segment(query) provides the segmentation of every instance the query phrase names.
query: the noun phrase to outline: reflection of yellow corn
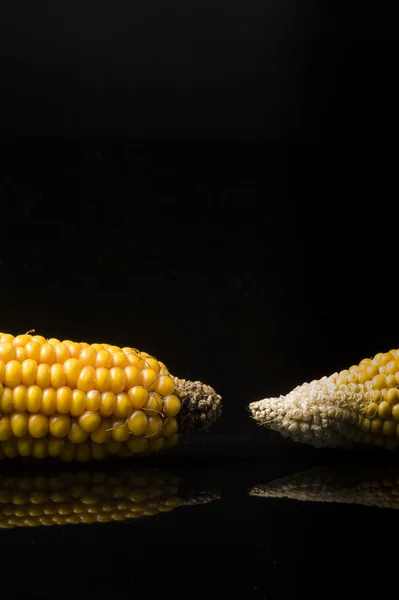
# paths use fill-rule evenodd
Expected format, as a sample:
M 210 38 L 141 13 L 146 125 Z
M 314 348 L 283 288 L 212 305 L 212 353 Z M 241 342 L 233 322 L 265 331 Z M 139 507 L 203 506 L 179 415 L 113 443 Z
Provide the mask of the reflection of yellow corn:
M 318 467 L 276 480 L 267 485 L 257 485 L 252 488 L 249 495 L 267 498 L 285 498 L 302 501 L 359 504 L 367 506 L 377 506 L 383 508 L 399 509 L 399 468 L 380 467 L 374 468 L 369 466 L 363 469 L 357 465 L 352 467 Z
M 129 347 L 122 348 L 107 344 L 90 344 L 52 338 L 47 341 L 43 336 L 0 334 L 0 457 L 32 456 L 36 458 L 59 457 L 64 461 L 98 459 L 113 455 L 125 457 L 137 454 L 148 454 L 177 445 L 179 434 L 195 428 L 208 425 L 218 417 L 221 411 L 221 399 L 212 388 L 199 382 L 190 382 L 172 377 L 164 364 L 148 354 Z
M 30 472 L 19 475 L 0 475 L 0 528 L 11 528 L 21 526 L 57 525 L 99 522 L 120 521 L 154 515 L 172 510 L 183 505 L 212 501 L 218 497 L 218 493 L 212 493 L 190 497 L 182 494 L 180 478 L 154 469 L 134 472 L 78 472 L 34 473 Z
M 249 407 L 253 417 L 259 423 L 299 442 L 310 444 L 317 447 L 324 446 L 336 447 L 341 446 L 351 446 L 356 443 L 383 447 L 389 449 L 399 448 L 399 350 L 391 350 L 390 352 L 377 354 L 371 359 L 362 359 L 360 363 L 333 375 L 298 386 L 287 395 L 276 398 L 270 398 L 251 403 Z

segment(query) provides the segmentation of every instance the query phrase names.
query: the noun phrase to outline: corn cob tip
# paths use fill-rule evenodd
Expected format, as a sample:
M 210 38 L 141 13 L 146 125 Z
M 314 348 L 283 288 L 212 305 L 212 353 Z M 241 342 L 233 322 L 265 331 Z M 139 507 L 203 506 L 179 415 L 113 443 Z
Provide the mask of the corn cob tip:
M 182 408 L 177 418 L 179 422 L 179 431 L 183 434 L 199 429 L 207 430 L 211 424 L 217 420 L 220 416 L 222 411 L 222 399 L 213 388 L 199 381 L 192 381 L 181 379 L 174 377 L 175 393 L 179 398 L 182 404 Z

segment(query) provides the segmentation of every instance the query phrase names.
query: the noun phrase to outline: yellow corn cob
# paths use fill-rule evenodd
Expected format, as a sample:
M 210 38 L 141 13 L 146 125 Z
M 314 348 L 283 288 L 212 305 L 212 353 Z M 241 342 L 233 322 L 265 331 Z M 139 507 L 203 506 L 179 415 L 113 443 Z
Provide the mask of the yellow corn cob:
M 266 485 L 255 485 L 250 492 L 251 496 L 270 498 L 287 498 L 301 501 L 316 502 L 343 503 L 394 509 L 399 509 L 399 469 L 386 467 L 372 468 L 368 467 L 363 469 L 358 466 L 350 467 L 318 467 L 276 480 Z
M 212 388 L 200 382 L 181 380 L 171 375 L 164 364 L 147 353 L 128 347 L 121 348 L 113 345 L 80 343 L 28 334 L 15 336 L 0 333 L 0 458 L 11 458 L 19 456 L 36 458 L 57 457 L 64 461 L 99 459 L 111 456 L 124 457 L 149 454 L 174 447 L 178 441 L 179 435 L 198 428 L 205 427 L 217 419 L 221 411 L 221 399 Z
M 28 472 L 17 476 L 0 475 L 0 529 L 29 526 L 74 524 L 99 522 L 120 521 L 155 515 L 173 510 L 178 507 L 194 504 L 211 502 L 219 497 L 219 492 L 211 490 L 207 493 L 184 491 L 184 482 L 179 477 L 153 469 L 143 471 L 105 472 L 69 472 L 36 473 Z
M 338 373 L 298 386 L 287 395 L 276 398 L 270 398 L 251 403 L 249 407 L 253 417 L 258 423 L 279 432 L 286 437 L 290 437 L 295 441 L 310 444 L 316 447 L 350 447 L 356 444 L 380 446 L 387 449 L 397 449 L 399 444 L 399 350 L 392 350 L 386 353 L 379 353 L 370 359 L 362 359 L 360 363 Z

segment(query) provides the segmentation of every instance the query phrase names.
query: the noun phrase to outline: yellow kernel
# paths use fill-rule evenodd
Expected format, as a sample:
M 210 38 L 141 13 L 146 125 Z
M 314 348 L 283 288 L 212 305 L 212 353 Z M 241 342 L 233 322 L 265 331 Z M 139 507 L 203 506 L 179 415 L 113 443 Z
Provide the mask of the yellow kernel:
M 80 362 L 84 365 L 87 366 L 96 367 L 97 352 L 94 348 L 90 346 L 85 346 L 81 351 L 79 358 Z
M 39 387 L 43 389 L 51 386 L 51 368 L 47 363 L 42 363 L 38 364 L 36 374 L 36 383 Z
M 71 387 L 65 386 L 58 389 L 56 393 L 56 411 L 61 414 L 69 414 L 71 409 L 72 397 L 72 392 Z
M 80 444 L 76 447 L 75 454 L 75 459 L 80 462 L 85 462 L 89 461 L 91 457 L 91 453 L 89 444 L 87 442 L 83 442 L 85 443 Z
M 172 417 L 167 419 L 162 429 L 162 436 L 167 437 L 165 438 L 170 437 L 176 433 L 178 432 L 178 424 L 176 419 Z
M 101 414 L 105 416 L 109 416 L 112 415 L 116 404 L 116 397 L 114 393 L 112 392 L 103 392 L 101 395 L 101 403 L 100 410 Z
M 119 418 L 128 417 L 132 413 L 133 407 L 128 395 L 124 391 L 116 396 L 116 404 L 113 413 L 115 417 Z
M 32 413 L 39 412 L 41 408 L 42 404 L 42 397 L 43 393 L 41 388 L 36 385 L 32 385 L 27 388 L 27 411 Z
M 15 387 L 13 391 L 13 407 L 15 411 L 19 412 L 23 412 L 27 410 L 27 399 L 28 389 L 25 385 L 20 385 Z
M 101 403 L 101 395 L 99 391 L 92 389 L 86 394 L 86 404 L 85 409 L 89 411 L 97 411 L 100 409 Z
M 387 436 L 391 436 L 395 435 L 396 429 L 396 422 L 393 420 L 386 420 L 383 424 L 382 430 L 382 434 Z
M 20 362 L 21 363 L 25 360 L 27 359 L 27 354 L 25 348 L 22 346 L 18 346 L 15 348 L 15 352 L 16 360 Z
M 110 420 L 104 417 L 101 422 L 97 428 L 92 432 L 90 436 L 92 441 L 96 443 L 102 444 L 111 439 L 111 429 L 112 425 Z
M 395 404 L 392 408 L 392 417 L 397 421 L 399 421 L 399 404 Z
M 125 421 L 119 420 L 121 421 L 114 421 L 113 427 L 112 430 L 112 439 L 116 441 L 117 442 L 124 442 L 128 440 L 129 440 L 130 436 L 129 429 Z
M 140 370 L 145 366 L 144 362 L 140 359 L 136 353 L 127 353 L 126 356 L 130 364 L 134 366 Z
M 59 438 L 66 437 L 70 429 L 71 423 L 71 419 L 69 415 L 54 415 L 49 418 L 49 430 L 52 436 Z
M 99 349 L 97 354 L 95 366 L 97 368 L 105 368 L 110 369 L 113 365 L 113 358 L 111 354 L 108 350 L 104 349 Z
M 69 348 L 62 342 L 58 344 L 53 347 L 55 347 L 56 357 L 57 362 L 64 365 L 65 361 L 72 357 Z
M 163 400 L 161 395 L 156 392 L 150 392 L 150 396 L 148 400 L 143 407 L 143 410 L 148 411 L 148 414 L 157 414 L 162 413 L 163 405 Z
M 371 379 L 379 374 L 379 370 L 377 366 L 373 364 L 370 364 L 366 369 L 368 374 L 370 378 Z
M 125 382 L 125 375 L 123 369 L 119 367 L 112 367 L 109 372 L 110 376 L 110 390 L 114 393 L 119 393 L 124 390 Z
M 94 368 L 89 365 L 83 366 L 83 368 L 78 378 L 77 383 L 77 387 L 83 391 L 87 392 L 93 390 L 95 383 L 95 379 L 96 373 Z
M 380 392 L 382 400 L 386 401 L 387 399 L 387 394 L 388 390 L 389 389 L 385 388 L 380 391 Z
M 49 416 L 54 414 L 56 410 L 56 391 L 52 388 L 49 387 L 44 389 L 42 393 L 41 412 L 45 415 Z
M 174 417 L 180 412 L 181 406 L 181 402 L 177 395 L 168 395 L 164 397 L 164 405 L 163 412 L 166 417 Z
M 89 411 L 85 411 L 79 418 L 79 425 L 86 431 L 90 433 L 94 431 L 99 425 L 101 421 L 101 415 L 97 412 Z
M 23 385 L 27 386 L 31 385 L 35 383 L 36 379 L 37 364 L 35 360 L 28 358 L 22 362 L 21 367 L 21 381 Z
M 63 342 L 69 349 L 71 358 L 73 358 L 78 359 L 82 350 L 82 348 L 80 344 L 79 343 L 68 340 L 63 340 Z
M 398 403 L 399 401 L 399 392 L 397 388 L 390 388 L 387 392 L 387 401 L 392 405 L 394 405 Z
M 96 368 L 95 386 L 97 390 L 101 392 L 107 391 L 110 389 L 111 381 L 110 370 L 104 367 Z
M 48 455 L 48 442 L 47 438 L 44 438 L 40 439 L 34 439 L 33 441 L 32 450 L 32 454 L 34 458 L 39 459 L 43 459 L 47 457 Z
M 370 379 L 366 369 L 365 368 L 361 368 L 363 369 L 360 369 L 357 375 L 357 382 L 361 384 L 362 383 L 364 383 Z
M 106 453 L 105 444 L 100 444 L 92 442 L 91 446 L 91 450 L 92 456 L 95 460 L 102 460 L 106 457 Z
M 135 386 L 127 391 L 130 402 L 134 409 L 139 409 L 143 407 L 149 399 L 149 390 L 141 386 Z
M 27 355 L 27 359 L 31 359 L 35 361 L 38 363 L 40 359 L 40 354 L 41 344 L 40 344 L 36 341 L 32 339 L 32 340 L 28 342 L 25 346 L 25 348 Z
M 129 362 L 125 354 L 121 351 L 117 351 L 112 355 L 113 365 L 115 367 L 124 368 L 129 365 Z
M 395 358 L 389 351 L 388 353 L 384 353 L 379 360 L 379 362 L 380 366 L 385 365 L 391 361 Z
M 71 427 L 68 434 L 68 439 L 72 442 L 78 444 L 85 442 L 88 438 L 89 437 L 89 433 L 83 430 L 77 421 L 73 421 L 71 425 Z
M 371 432 L 377 434 L 381 432 L 382 428 L 382 420 L 377 417 L 376 417 L 371 421 L 370 430 Z
M 166 376 L 162 375 L 158 379 L 155 386 L 156 391 L 160 393 L 161 395 L 165 396 L 172 395 L 174 391 L 175 387 L 174 381 L 173 380 L 170 376 Z M 355 381 L 356 377 L 355 379 L 352 381 Z
M 391 406 L 387 401 L 384 401 L 380 403 L 378 410 L 378 414 L 381 419 L 388 419 L 391 415 L 391 411 L 392 407 Z
M 86 406 L 87 396 L 82 390 L 74 389 L 72 393 L 70 412 L 71 415 L 77 417 L 83 414 Z
M 25 335 L 20 335 L 16 336 L 12 342 L 13 346 L 15 347 L 19 346 L 18 347 L 24 346 L 23 347 L 32 339 L 32 336 L 28 334 L 23 334 Z
M 11 343 L 7 341 L 3 341 L 5 342 L 0 342 L 0 360 L 1 360 L 6 364 L 10 361 L 16 360 L 15 359 L 16 355 L 15 353 L 15 349 Z
M 47 343 L 47 341 L 45 337 L 40 335 L 34 335 L 31 339 L 42 345 L 46 343 Z
M 374 376 L 372 380 L 372 387 L 375 389 L 381 390 L 382 389 L 386 386 L 386 379 L 385 375 L 381 374 Z
M 33 414 L 29 416 L 29 421 L 28 425 L 29 433 L 33 438 L 40 438 L 45 436 L 48 432 L 49 426 L 48 421 L 48 417 L 42 414 Z
M 148 440 L 143 438 L 131 438 L 126 444 L 128 449 L 134 453 L 135 454 L 137 454 L 145 452 L 148 448 L 149 444 L 148 445 Z
M 22 437 L 28 434 L 28 417 L 27 413 L 13 413 L 10 418 L 10 422 L 12 433 L 15 437 Z
M 1 394 L 0 401 L 0 414 L 7 413 L 11 413 L 13 410 L 13 391 L 16 391 L 9 388 L 5 387 L 2 392 Z
M 142 435 L 146 430 L 148 426 L 148 419 L 146 415 L 143 411 L 137 410 L 136 409 L 128 419 L 128 427 L 130 431 L 133 435 L 138 436 Z
M 397 371 L 398 373 L 399 367 L 398 361 L 394 359 L 395 360 L 392 360 L 386 364 L 386 374 L 393 374 L 395 375 Z
M 129 365 L 124 368 L 125 380 L 125 385 L 127 389 L 137 385 L 139 381 L 140 377 L 140 373 L 139 369 L 138 369 L 132 365 Z
M 39 356 L 39 360 L 41 363 L 45 363 L 51 366 L 52 364 L 56 362 L 56 354 L 54 346 L 46 342 L 41 347 Z
M 154 436 L 154 437 L 160 433 L 162 429 L 163 425 L 163 421 L 161 417 L 157 415 L 153 415 L 155 416 L 149 416 L 148 419 L 148 425 L 145 432 L 145 436 Z
M 163 449 L 165 445 L 165 441 L 164 437 L 158 437 L 156 438 L 151 438 L 147 441 L 149 441 L 149 448 L 150 452 L 157 452 Z
M 179 436 L 177 433 L 173 435 L 165 440 L 165 447 L 168 449 L 170 449 L 174 447 L 178 444 Z
M 48 440 L 48 454 L 52 457 L 58 457 L 61 453 L 65 445 L 65 439 L 63 438 L 54 438 L 50 437 Z
M 0 441 L 4 441 L 9 439 L 11 437 L 12 433 L 10 421 L 10 418 L 7 416 L 1 416 L 0 419 Z
M 4 384 L 9 387 L 13 388 L 21 384 L 22 375 L 21 368 L 21 364 L 16 360 L 12 360 L 6 364 Z
M 56 338 L 51 338 L 47 340 L 48 343 L 54 346 L 57 346 L 60 342 L 60 340 Z
M 140 377 L 139 381 L 141 386 L 142 385 L 146 387 L 146 388 L 153 389 L 156 382 L 157 382 L 158 376 L 157 372 L 155 370 L 148 368 L 144 368 L 140 373 Z
M 66 380 L 63 364 L 59 363 L 55 363 L 51 365 L 50 373 L 51 387 L 57 389 L 65 386 Z
M 33 441 L 31 437 L 26 435 L 25 435 L 17 440 L 17 447 L 19 455 L 25 457 L 30 456 L 32 451 L 32 445 Z
M 98 351 L 103 349 L 103 345 L 102 344 L 94 343 L 95 344 L 91 344 L 91 348 L 92 347 Z
M 386 385 L 388 389 L 396 387 L 397 383 L 396 380 L 396 376 L 393 374 L 388 374 L 390 375 L 386 375 Z
M 3 360 L 0 360 L 0 383 L 3 384 L 4 384 L 5 372 L 5 364 Z
M 77 382 L 80 374 L 82 370 L 83 366 L 77 358 L 70 358 L 65 361 L 64 366 L 64 371 L 66 379 L 66 383 L 69 387 L 74 388 L 77 386 Z

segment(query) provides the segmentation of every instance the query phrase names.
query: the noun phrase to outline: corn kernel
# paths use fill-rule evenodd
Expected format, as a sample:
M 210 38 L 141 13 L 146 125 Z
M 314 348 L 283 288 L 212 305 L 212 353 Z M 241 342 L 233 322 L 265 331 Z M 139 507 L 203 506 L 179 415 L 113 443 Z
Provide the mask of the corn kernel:
M 88 392 L 94 388 L 96 377 L 96 372 L 94 368 L 89 365 L 85 365 L 81 371 L 77 381 L 77 388 L 85 392 Z
M 101 395 L 99 391 L 92 389 L 86 395 L 86 407 L 85 405 L 86 410 L 91 411 L 96 411 L 100 410 L 101 402 Z
M 378 404 L 377 404 L 374 402 L 372 402 L 366 407 L 365 412 L 366 416 L 371 419 L 374 418 L 378 411 Z
M 65 386 L 66 381 L 66 377 L 64 371 L 63 365 L 60 363 L 55 363 L 51 365 L 50 373 L 51 387 L 57 389 Z
M 23 437 L 19 437 L 17 440 L 17 449 L 20 456 L 25 457 L 30 456 L 32 452 L 33 439 L 29 436 L 25 435 Z
M 66 383 L 70 388 L 76 388 L 78 379 L 83 367 L 79 360 L 76 358 L 70 358 L 65 361 L 64 366 L 64 371 L 66 379 Z
M 89 411 L 84 412 L 79 418 L 79 424 L 86 432 L 90 433 L 94 431 L 99 425 L 101 421 L 101 415 L 97 412 Z
M 72 391 L 69 386 L 65 386 L 58 389 L 56 393 L 56 411 L 61 414 L 65 414 L 66 415 L 70 413 L 72 401 Z M 68 360 L 73 360 L 72 358 Z
M 10 421 L 10 418 L 7 416 L 1 416 L 0 419 L 0 441 L 4 441 L 9 439 L 11 437 L 12 433 Z
M 376 417 L 371 421 L 370 430 L 371 432 L 377 434 L 378 434 L 381 432 L 382 428 L 382 420 L 377 417 Z
M 76 446 L 74 458 L 78 461 L 83 462 L 87 462 L 91 457 L 91 453 L 89 444 L 87 442 L 83 442 L 83 443 Z
M 90 436 L 92 440 L 96 443 L 102 444 L 111 439 L 111 429 L 112 425 L 110 420 L 106 418 L 103 418 L 97 428 L 92 432 Z
M 105 416 L 109 416 L 113 414 L 116 403 L 116 397 L 114 393 L 110 391 L 111 392 L 103 392 L 101 395 L 101 399 L 100 410 L 101 414 Z
M 56 353 L 53 345 L 50 344 L 46 342 L 41 347 L 39 356 L 39 360 L 41 363 L 45 363 L 51 366 L 53 364 L 56 362 Z
M 45 436 L 48 432 L 49 428 L 48 417 L 44 415 L 40 414 L 33 414 L 29 416 L 28 429 L 30 434 L 34 438 L 41 438 Z
M 164 398 L 164 406 L 163 411 L 166 417 L 174 417 L 180 412 L 181 406 L 181 402 L 177 395 L 166 395 Z
M 148 448 L 149 444 L 147 439 L 143 438 L 136 438 L 132 437 L 127 443 L 127 448 L 133 452 L 135 454 L 139 454 L 145 452 Z
M 50 437 L 48 440 L 48 454 L 52 457 L 59 457 L 65 445 L 65 438 L 60 438 Z
M 148 425 L 145 432 L 144 431 L 145 436 L 154 436 L 154 437 L 160 433 L 162 429 L 163 425 L 163 421 L 160 416 L 156 415 L 154 416 L 149 416 L 148 419 Z
M 121 421 L 114 421 L 112 431 L 112 439 L 117 442 L 126 442 L 130 437 L 129 429 L 127 425 L 124 420 L 119 420 Z
M 395 435 L 396 431 L 396 422 L 393 420 L 386 420 L 383 424 L 382 430 L 382 434 L 387 436 L 391 436 Z
M 70 412 L 71 415 L 77 417 L 83 414 L 85 410 L 87 399 L 87 395 L 82 391 L 75 388 L 72 392 Z
M 4 342 L 0 342 L 0 360 L 2 360 L 7 366 L 7 362 L 15 360 L 16 357 L 15 350 L 11 342 L 5 341 Z
M 70 357 L 71 359 L 71 354 L 69 349 L 64 343 L 60 342 L 60 343 L 54 346 L 55 347 L 56 357 L 57 362 L 63 365 Z
M 105 444 L 100 444 L 92 442 L 91 447 L 91 452 L 93 459 L 98 460 L 102 460 L 106 457 L 106 453 Z
M 149 390 L 141 386 L 136 386 L 129 389 L 127 393 L 131 404 L 134 409 L 139 409 L 143 407 L 149 399 Z
M 98 350 L 96 360 L 95 367 L 98 368 L 103 368 L 110 369 L 113 365 L 113 358 L 111 354 L 108 350 L 102 348 Z
M 171 417 L 166 420 L 162 429 L 162 436 L 168 438 L 166 437 L 170 437 L 173 435 L 178 432 L 178 426 L 177 421 L 175 418 Z
M 21 363 L 25 360 L 27 359 L 27 354 L 25 348 L 22 346 L 16 346 L 15 349 L 16 360 Z
M 90 346 L 87 346 L 82 349 L 80 354 L 79 359 L 83 365 L 87 366 L 96 367 L 97 352 L 94 348 Z
M 5 372 L 5 365 L 4 361 L 0 359 L 0 384 L 4 384 Z
M 49 416 L 54 414 L 56 410 L 56 393 L 55 389 L 49 387 L 44 389 L 42 393 L 41 410 L 43 414 Z
M 110 390 L 116 394 L 121 392 L 124 390 L 125 382 L 125 375 L 123 369 L 119 367 L 112 367 L 109 372 L 110 374 Z
M 157 452 L 163 449 L 165 445 L 165 438 L 163 437 L 159 437 L 155 438 L 150 438 L 149 441 L 149 448 L 150 452 Z
M 123 392 L 116 395 L 116 404 L 113 413 L 115 417 L 120 418 L 128 417 L 133 411 L 133 407 L 129 397 L 125 392 Z
M 52 436 L 59 438 L 65 437 L 68 435 L 71 425 L 71 419 L 69 415 L 54 415 L 49 418 L 49 430 Z
M 15 411 L 19 412 L 23 412 L 27 410 L 27 401 L 28 389 L 25 385 L 20 385 L 15 387 L 13 391 L 13 407 Z
M 27 359 L 31 359 L 38 363 L 40 359 L 40 354 L 41 346 L 38 342 L 33 339 L 32 338 L 25 346 L 26 353 L 27 355 Z
M 111 382 L 111 378 L 109 369 L 102 367 L 96 369 L 95 386 L 97 390 L 101 392 L 108 391 L 110 388 Z
M 392 417 L 397 421 L 399 421 L 399 404 L 395 404 L 392 408 Z
M 16 360 L 10 360 L 6 365 L 5 372 L 4 385 L 13 388 L 21 384 L 22 376 L 21 368 L 21 364 Z
M 33 413 L 39 412 L 41 408 L 42 404 L 42 398 L 43 394 L 42 389 L 36 385 L 32 385 L 27 388 L 27 400 L 26 404 L 28 412 Z
M 15 391 L 10 388 L 4 387 L 1 393 L 0 402 L 0 414 L 4 414 L 5 413 L 7 414 L 12 412 L 13 410 L 13 392 Z
M 12 433 L 16 437 L 22 437 L 27 435 L 28 431 L 28 417 L 27 413 L 13 413 L 10 418 L 10 422 Z
M 148 368 L 144 368 L 140 373 L 140 377 L 139 381 L 140 385 L 144 386 L 148 389 L 154 389 L 154 387 L 158 379 L 158 374 L 155 370 Z
M 36 374 L 36 383 L 39 387 L 43 389 L 51 386 L 51 368 L 47 363 L 42 363 L 38 364 Z
M 380 403 L 378 410 L 378 414 L 381 419 L 388 419 L 391 415 L 391 405 L 386 401 L 384 401 Z
M 390 388 L 387 393 L 387 401 L 392 405 L 394 405 L 398 403 L 399 401 L 399 392 L 397 388 Z
M 390 374 L 386 376 L 386 385 L 388 389 L 395 388 L 397 384 L 396 380 L 396 376 L 394 374 Z
M 134 436 L 139 436 L 145 433 L 149 424 L 148 418 L 144 412 L 139 410 L 135 410 L 129 418 L 127 423 L 130 431 Z
M 88 438 L 89 437 L 89 433 L 83 430 L 77 421 L 73 421 L 67 437 L 72 442 L 78 444 L 85 442 Z
M 22 362 L 21 367 L 21 381 L 23 385 L 28 386 L 34 384 L 36 380 L 37 365 L 36 361 L 28 358 Z

